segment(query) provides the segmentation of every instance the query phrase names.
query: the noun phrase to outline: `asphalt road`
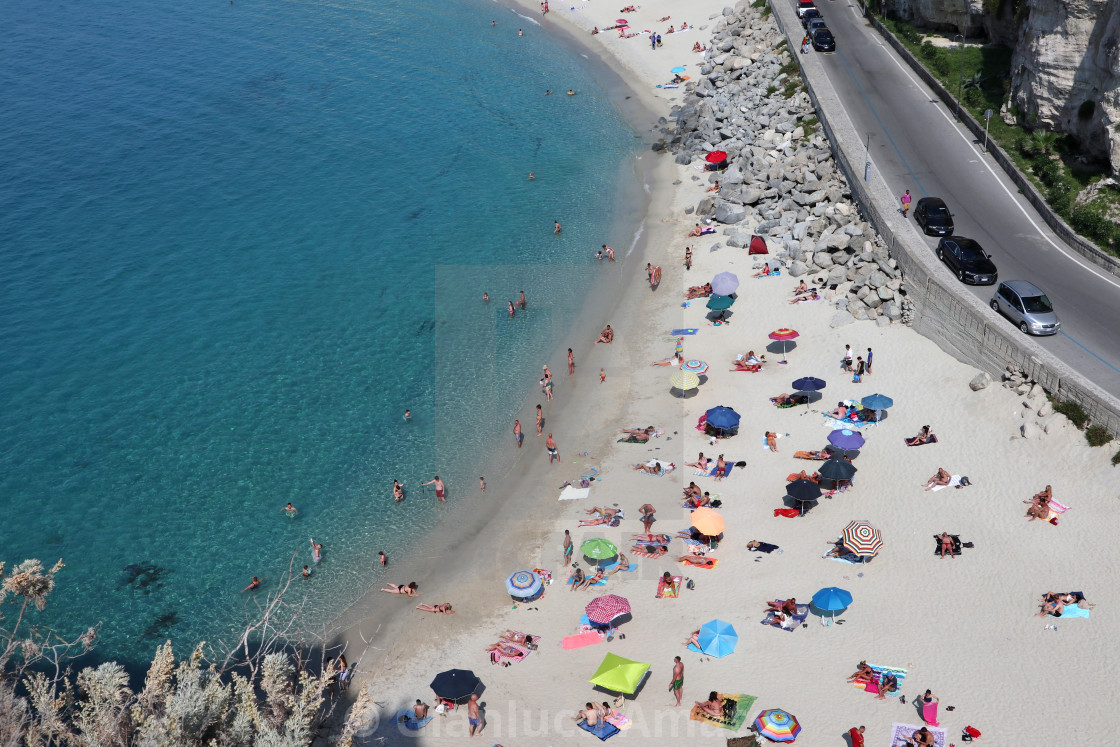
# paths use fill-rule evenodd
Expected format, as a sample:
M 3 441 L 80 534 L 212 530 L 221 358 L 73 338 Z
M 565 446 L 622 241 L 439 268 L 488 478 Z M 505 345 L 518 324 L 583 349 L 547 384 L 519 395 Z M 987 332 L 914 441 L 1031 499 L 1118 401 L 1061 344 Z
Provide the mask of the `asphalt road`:
M 818 7 L 837 40 L 837 52 L 820 55 L 832 86 L 843 100 L 855 129 L 871 135 L 869 151 L 872 163 L 897 196 L 909 188 L 913 197 L 934 196 L 944 198 L 954 216 L 956 234 L 976 239 L 993 258 L 1002 281 L 1025 278 L 1047 292 L 1063 325 L 1058 335 L 1035 338 L 1040 344 L 1109 393 L 1120 397 L 1120 279 L 1090 265 L 1055 236 L 990 156 L 982 155 L 982 145 L 954 116 L 954 110 L 946 107 L 863 18 L 858 3 L 841 0 L 818 0 Z M 988 304 L 995 286 L 963 286 Z M 914 223 L 916 234 L 922 236 L 933 255 L 938 239 L 924 236 Z M 1004 319 L 1010 331 L 1014 331 L 1011 321 Z

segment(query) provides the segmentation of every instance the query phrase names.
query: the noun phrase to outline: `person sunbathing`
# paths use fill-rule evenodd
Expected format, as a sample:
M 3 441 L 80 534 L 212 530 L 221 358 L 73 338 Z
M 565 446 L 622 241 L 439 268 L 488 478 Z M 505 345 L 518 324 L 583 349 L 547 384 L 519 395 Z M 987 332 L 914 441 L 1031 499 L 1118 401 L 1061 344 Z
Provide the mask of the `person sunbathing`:
M 841 557 L 852 554 L 850 549 L 845 546 L 839 539 L 835 543 L 825 543 L 832 545 L 832 549 L 822 557 L 828 558 L 831 557 Z
M 630 567 L 630 563 L 624 554 L 620 552 L 617 557 L 617 563 L 608 571 L 608 575 L 612 575 L 619 572 L 629 571 Z
M 698 485 L 694 481 L 690 481 L 690 484 L 683 490 L 684 496 L 687 499 L 701 496 L 702 491 Z
M 748 359 L 741 358 L 737 358 L 733 363 L 735 370 L 740 371 L 755 372 L 760 371 L 765 361 L 756 358 L 752 361 Z
M 600 33 L 600 32 L 596 25 L 591 32 L 591 35 L 596 35 Z
M 819 473 L 814 473 L 810 475 L 807 471 L 803 470 L 791 477 L 793 478 L 790 482 L 797 480 L 806 480 L 814 483 L 818 482 L 820 478 Z
M 596 340 L 596 344 L 601 343 L 611 344 L 613 342 L 614 332 L 609 323 L 601 332 L 600 337 Z
M 796 297 L 788 302 L 791 305 L 803 302 L 814 301 L 819 300 L 820 296 L 815 290 L 806 295 Z
M 884 672 L 879 683 L 879 693 L 876 699 L 884 699 L 890 694 L 898 689 L 898 680 L 896 675 L 890 672 Z
M 715 480 L 720 481 L 727 476 L 729 469 L 728 465 L 724 458 L 724 454 L 720 454 L 717 458 L 716 463 Z
M 633 466 L 633 470 L 640 471 L 658 476 L 663 475 L 663 468 L 660 462 L 655 461 L 651 464 L 636 464 Z
M 573 583 L 573 588 L 584 588 L 589 589 L 603 579 L 605 575 L 605 571 L 601 568 L 597 568 L 593 576 L 584 577 L 578 584 Z
M 857 670 L 847 678 L 847 682 L 869 682 L 873 680 L 875 674 L 873 669 L 867 664 L 865 660 L 861 660 L 857 666 Z
M 708 283 L 700 286 L 693 286 L 689 288 L 686 294 L 686 299 L 693 299 L 707 297 L 712 294 L 711 284 Z
M 661 23 L 670 20 L 670 16 L 666 16 L 658 20 L 658 22 Z
M 718 180 L 714 182 L 713 186 L 709 187 L 706 191 L 708 193 L 716 193 L 720 192 L 722 188 Z
M 658 557 L 667 554 L 668 550 L 667 546 L 661 545 L 645 544 L 647 545 L 636 544 L 631 548 L 631 552 L 640 556 L 651 557 Z
M 695 42 L 692 51 L 695 53 L 701 53 L 705 51 L 705 47 L 700 44 L 700 42 Z
M 717 718 L 723 718 L 723 706 L 722 699 L 719 693 L 712 691 L 709 695 L 709 700 L 702 702 L 695 702 L 695 706 L 699 708 L 701 711 Z
M 416 582 L 411 582 L 407 585 L 386 584 L 388 586 L 379 590 L 383 592 L 395 594 L 401 594 L 409 596 L 416 596 L 418 589 Z
M 952 537 L 948 533 L 944 532 L 936 536 L 940 543 L 939 550 L 940 557 L 943 559 L 946 555 L 947 552 L 950 558 L 954 558 L 954 542 Z
M 1048 616 L 1061 617 L 1064 610 L 1065 605 L 1059 598 L 1055 598 L 1043 603 L 1041 612 L 1036 614 L 1036 616 Z
M 1049 515 L 1050 508 L 1049 504 L 1052 498 L 1052 489 L 1048 484 L 1044 490 L 1024 502 L 1031 505 L 1027 511 L 1026 515 L 1032 521 L 1036 519 L 1041 519 L 1045 520 Z
M 710 226 L 706 227 L 702 227 L 698 222 L 692 231 L 688 235 L 688 237 L 696 237 L 715 233 L 715 228 Z
M 799 451 L 795 453 L 795 458 L 823 461 L 829 459 L 831 456 L 831 452 L 824 450 L 816 450 L 814 451 Z
M 693 555 L 688 555 L 682 556 L 677 559 L 680 562 L 697 567 L 710 569 L 715 567 L 716 564 L 714 560 L 701 556 Z
M 597 507 L 586 512 L 589 515 L 598 514 L 597 518 L 581 520 L 578 525 L 580 527 L 593 526 L 611 523 L 616 516 L 621 519 L 623 515 L 622 509 L 602 508 Z
M 777 627 L 785 627 L 788 617 L 784 614 L 776 609 L 767 610 L 770 615 L 770 619 L 765 622 L 765 624 Z
M 643 443 L 648 442 L 655 431 L 654 426 L 650 426 L 644 429 L 621 429 L 621 434 L 627 434 L 630 438 Z
M 620 10 L 620 13 L 636 12 L 636 10 L 635 6 L 631 5 L 627 6 Z
M 650 366 L 670 366 L 674 367 L 679 366 L 682 359 L 680 354 L 674 353 L 674 355 L 670 358 L 663 359 L 660 361 L 651 362 Z
M 797 603 L 795 598 L 791 597 L 783 601 L 767 601 L 768 610 L 786 615 L 793 616 L 797 615 Z
M 799 295 L 808 292 L 809 288 L 807 284 L 804 279 L 793 289 L 793 295 Z
M 452 608 L 451 603 L 445 603 L 434 606 L 422 603 L 415 608 L 423 611 L 448 615 L 456 613 Z
M 698 629 L 691 633 L 689 638 L 685 641 L 683 645 L 687 647 L 691 645 L 697 647 L 695 648 L 700 648 L 698 638 L 701 631 Z
M 786 405 L 794 405 L 807 403 L 808 399 L 806 395 L 798 394 L 783 394 L 770 398 L 771 403 L 777 406 Z
M 527 654 L 527 652 L 520 650 L 510 641 L 503 640 L 490 645 L 485 651 L 493 653 L 497 655 L 491 657 L 492 663 L 498 663 L 501 658 L 514 659 L 516 662 L 522 660 Z M 508 666 L 510 662 L 503 662 L 503 666 Z
M 907 439 L 906 442 L 908 446 L 912 446 L 931 443 L 935 437 L 929 425 L 924 425 L 917 435 L 915 437 Z
M 688 508 L 693 509 L 709 506 L 711 505 L 709 494 L 706 492 L 701 495 L 688 498 L 685 503 Z
M 924 726 L 912 733 L 907 742 L 915 747 L 933 747 L 936 742 L 934 735 Z
M 770 265 L 766 264 L 760 271 L 752 275 L 751 277 L 762 277 L 769 276 L 772 271 Z
M 687 23 L 688 22 L 682 22 L 682 24 L 678 30 L 679 31 L 683 31 L 688 29 L 689 27 Z
M 707 473 L 709 468 L 708 466 L 711 460 L 704 456 L 703 452 L 699 452 L 698 461 L 691 463 L 686 463 L 686 466 L 692 467 L 700 471 Z
M 572 591 L 579 587 L 585 579 L 585 576 L 581 568 L 575 568 L 571 576 L 570 591 Z
M 939 468 L 936 474 L 929 479 L 923 486 L 927 492 L 938 486 L 947 486 L 953 477 L 943 468 Z
M 770 451 L 774 452 L 778 452 L 777 443 L 777 434 L 774 432 L 766 432 L 765 435 L 766 443 Z
M 848 408 L 844 402 L 839 402 L 836 408 L 828 413 L 828 416 L 836 419 L 843 420 L 847 418 L 848 414 Z
M 509 630 L 507 629 L 505 633 L 500 636 L 503 640 L 511 642 L 516 644 L 521 645 L 530 650 L 535 650 L 539 647 L 536 642 L 537 638 L 531 635 Z

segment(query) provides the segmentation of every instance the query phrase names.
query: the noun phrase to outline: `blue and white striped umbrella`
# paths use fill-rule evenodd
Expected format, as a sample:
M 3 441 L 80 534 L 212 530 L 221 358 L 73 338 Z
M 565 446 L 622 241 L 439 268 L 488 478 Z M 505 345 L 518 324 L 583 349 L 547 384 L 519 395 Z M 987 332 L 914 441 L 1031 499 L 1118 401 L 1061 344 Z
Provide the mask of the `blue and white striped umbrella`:
M 529 570 L 519 570 L 511 575 L 506 581 L 506 586 L 507 590 L 511 596 L 524 599 L 531 598 L 541 590 L 543 582 L 540 576 L 534 572 Z

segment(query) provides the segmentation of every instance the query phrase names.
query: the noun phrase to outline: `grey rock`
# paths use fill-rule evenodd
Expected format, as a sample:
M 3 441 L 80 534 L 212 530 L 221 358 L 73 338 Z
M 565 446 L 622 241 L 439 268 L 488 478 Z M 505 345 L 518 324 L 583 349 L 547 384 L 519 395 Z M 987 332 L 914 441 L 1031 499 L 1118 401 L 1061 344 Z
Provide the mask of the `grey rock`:
M 1037 412 L 1040 417 L 1046 417 L 1052 414 L 1054 411 L 1052 403 L 1047 399 L 1039 408 Z
M 691 163 L 692 159 L 691 155 L 686 152 L 682 152 L 677 154 L 675 158 L 675 163 L 682 165 L 687 165 Z
M 692 206 L 688 206 L 684 211 L 686 215 L 690 215 L 694 213 L 695 208 Z
M 806 274 L 808 270 L 806 263 L 799 260 L 794 260 L 791 264 L 789 271 L 789 274 L 793 277 L 799 277 Z
M 830 268 L 827 282 L 826 280 L 827 285 L 838 285 L 846 280 L 846 269 L 842 266 L 838 265 Z
M 1033 398 L 1037 397 L 1041 398 L 1045 398 L 1045 391 L 1040 385 L 1036 383 L 1031 389 L 1028 395 Z
M 889 327 L 893 320 L 888 317 L 884 315 L 885 316 L 880 316 L 876 319 L 876 323 L 878 327 L 882 328 Z
M 883 301 L 888 301 L 893 299 L 895 295 L 892 290 L 884 286 L 879 288 L 877 292 L 878 297 Z
M 754 205 L 762 198 L 762 191 L 753 187 L 746 187 L 739 191 L 738 199 L 745 205 Z
M 1030 392 L 1031 386 L 1029 383 L 1024 383 L 1016 387 L 1016 392 L 1021 395 L 1026 395 Z
M 715 207 L 714 217 L 716 221 L 726 224 L 732 224 L 740 222 L 746 217 L 747 209 L 740 205 L 725 201 L 720 201 Z
M 886 285 L 887 277 L 882 272 L 875 268 L 867 277 L 868 284 L 873 288 L 878 289 Z
M 696 208 L 696 213 L 699 215 L 706 215 L 710 214 L 715 203 L 715 198 L 707 196 L 700 200 Z
M 1033 422 L 1026 422 L 1021 426 L 1020 431 L 1023 438 L 1028 439 L 1037 438 L 1041 436 L 1042 432 L 1038 425 Z
M 982 372 L 977 375 L 969 382 L 969 386 L 972 391 L 979 391 L 986 388 L 991 384 L 992 380 L 991 376 L 987 372 Z

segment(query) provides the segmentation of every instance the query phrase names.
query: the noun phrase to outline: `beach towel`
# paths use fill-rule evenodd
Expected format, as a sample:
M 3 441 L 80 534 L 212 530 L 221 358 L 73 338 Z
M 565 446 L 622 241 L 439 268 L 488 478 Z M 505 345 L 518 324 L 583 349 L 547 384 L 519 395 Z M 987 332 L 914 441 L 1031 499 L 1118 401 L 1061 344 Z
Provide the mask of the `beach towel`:
M 611 724 L 604 721 L 599 723 L 593 727 L 589 726 L 585 720 L 582 719 L 576 724 L 582 729 L 597 737 L 603 742 L 619 733 L 619 728 Z
M 670 462 L 666 462 L 656 459 L 652 459 L 645 462 L 645 466 L 650 467 L 657 465 L 661 466 L 661 472 L 657 474 L 641 471 L 642 474 L 658 477 L 662 477 L 675 470 L 675 464 Z
M 735 366 L 737 367 L 729 371 L 736 372 L 759 372 L 763 369 L 761 364 L 749 364 L 751 365 L 739 366 Z
M 774 517 L 796 518 L 801 515 L 798 509 L 790 508 L 780 508 L 778 509 L 774 509 Z
M 799 479 L 810 479 L 811 482 L 817 482 L 808 478 L 802 478 L 800 473 L 790 473 L 787 477 L 787 482 L 792 482 Z
M 761 624 L 777 627 L 788 632 L 792 632 L 800 628 L 807 618 L 809 614 L 809 604 L 800 604 L 796 606 L 798 611 L 795 616 L 787 616 L 786 621 L 779 626 L 774 626 L 771 624 L 775 619 L 775 614 L 773 610 L 768 610 Z M 775 600 L 779 605 L 786 600 Z
M 552 574 L 550 570 L 543 569 L 539 568 L 534 568 L 533 571 L 539 576 L 540 576 L 544 585 L 550 585 L 552 578 Z
M 946 488 L 959 486 L 961 483 L 961 475 L 952 475 L 950 481 L 948 485 L 941 485 L 935 486 L 931 488 L 931 492 L 935 492 Z
M 1048 504 L 1051 512 L 1055 514 L 1060 515 L 1064 513 L 1069 510 L 1069 507 L 1057 501 L 1058 500 L 1051 499 Z
M 771 277 L 776 277 L 781 275 L 780 269 L 774 269 L 768 274 L 759 276 L 754 279 L 761 279 Z
M 905 747 L 910 743 L 906 740 L 915 732 L 922 728 L 916 725 L 899 723 L 892 723 L 892 729 L 890 747 Z M 930 726 L 928 729 L 934 737 L 934 743 L 935 747 L 945 747 L 949 744 L 946 730 L 941 728 L 937 728 Z
M 605 718 L 605 721 L 621 730 L 626 730 L 632 726 L 631 720 L 616 710 L 612 710 L 612 713 Z
M 832 417 L 827 414 L 822 414 L 823 424 L 832 430 L 841 429 L 851 429 L 862 430 L 871 428 L 878 424 L 874 421 L 863 421 L 846 419 L 842 420 Z
M 412 708 L 404 708 L 397 711 L 392 722 L 395 724 L 401 725 L 410 730 L 418 730 L 424 727 L 432 720 L 433 716 L 430 715 L 418 720 Z
M 694 335 L 698 332 L 698 328 L 680 328 L 671 330 L 670 334 L 675 336 L 690 335 Z
M 631 541 L 636 543 L 663 546 L 667 546 L 672 539 L 670 535 L 666 534 L 631 534 Z
M 1087 608 L 1082 608 L 1076 605 L 1066 605 L 1063 609 L 1063 613 L 1058 617 L 1065 618 L 1081 618 L 1088 619 L 1090 616 L 1090 610 Z
M 683 578 L 682 576 L 673 576 L 671 584 L 667 585 L 663 578 L 659 579 L 656 598 L 678 598 L 680 593 L 681 585 Z
M 597 582 L 590 585 L 591 586 L 599 586 L 606 585 L 607 581 L 607 577 L 605 576 Z M 567 581 L 567 585 L 572 585 L 574 578 L 574 572 L 570 573 Z
M 725 703 L 725 710 L 727 701 L 735 701 L 734 715 L 730 717 L 715 717 L 696 706 L 693 707 L 690 713 L 690 720 L 705 722 L 715 726 L 733 731 L 739 730 L 745 722 L 749 712 L 757 698 L 751 695 L 723 693 L 721 697 Z
M 489 651 L 490 658 L 492 663 L 498 663 L 503 659 L 508 659 L 513 662 L 520 661 L 529 655 L 530 650 L 508 641 L 503 640 L 498 643 L 498 648 Z
M 698 558 L 689 558 L 679 561 L 684 565 L 690 566 L 703 569 L 714 569 L 718 564 L 720 560 L 713 558 Z
M 922 704 L 921 712 L 922 718 L 929 726 L 940 726 L 937 720 L 938 702 L 930 702 Z
M 904 442 L 905 442 L 907 446 L 916 446 L 925 445 L 928 443 L 938 443 L 937 435 L 932 435 L 929 441 L 925 442 L 915 443 L 909 443 L 910 439 L 904 438 Z
M 590 493 L 590 488 L 578 488 L 572 485 L 566 485 L 559 495 L 558 500 L 562 501 L 583 499 L 589 497 Z
M 957 556 L 962 555 L 962 544 L 959 535 L 950 535 L 952 542 L 952 555 Z M 933 538 L 935 542 L 934 554 L 939 557 L 941 556 L 941 541 L 936 534 Z
M 605 638 L 596 632 L 584 632 L 575 635 L 564 637 L 561 643 L 561 647 L 566 650 L 571 650 L 601 643 Z
M 902 668 L 873 665 L 869 665 L 875 674 L 874 679 L 870 682 L 857 681 L 852 683 L 853 687 L 875 694 L 880 693 L 879 684 L 886 673 L 893 674 L 897 680 L 897 688 L 890 694 L 896 696 L 901 693 L 904 681 L 907 675 L 907 670 Z
M 825 558 L 829 560 L 842 562 L 850 564 L 864 564 L 865 559 L 852 553 L 851 553 L 839 556 L 833 556 Z M 870 560 L 870 558 L 866 559 Z
M 752 542 L 755 546 L 752 547 L 750 542 L 748 545 L 748 550 L 765 553 L 771 553 L 779 549 L 779 546 L 765 542 L 753 541 Z

